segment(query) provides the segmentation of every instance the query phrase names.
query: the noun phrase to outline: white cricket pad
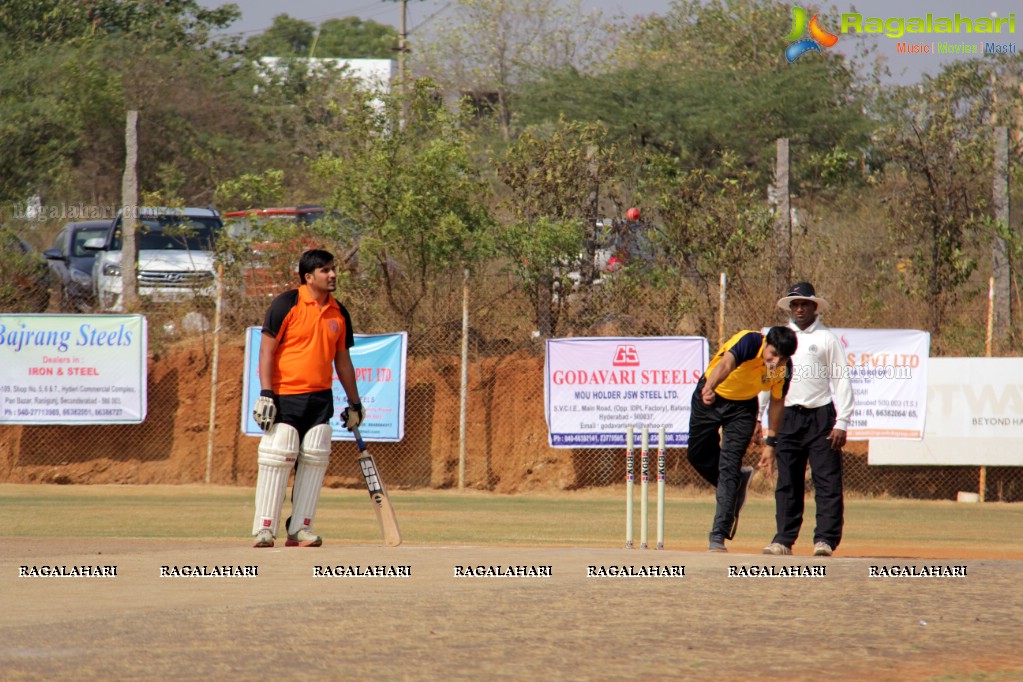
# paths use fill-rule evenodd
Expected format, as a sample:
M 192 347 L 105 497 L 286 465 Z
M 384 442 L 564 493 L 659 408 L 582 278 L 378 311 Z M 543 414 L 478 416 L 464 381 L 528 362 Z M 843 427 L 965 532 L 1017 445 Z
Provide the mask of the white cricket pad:
M 302 439 L 292 498 L 293 507 L 291 521 L 287 532 L 293 535 L 303 528 L 311 528 L 313 523 L 323 481 L 331 452 L 332 427 L 328 424 L 321 424 L 310 429 Z
M 258 448 L 258 466 L 255 501 L 255 510 L 252 534 L 257 534 L 262 528 L 269 528 L 272 534 L 276 537 L 288 481 L 299 451 L 299 438 L 297 430 L 288 424 L 275 423 L 269 432 L 262 436 Z

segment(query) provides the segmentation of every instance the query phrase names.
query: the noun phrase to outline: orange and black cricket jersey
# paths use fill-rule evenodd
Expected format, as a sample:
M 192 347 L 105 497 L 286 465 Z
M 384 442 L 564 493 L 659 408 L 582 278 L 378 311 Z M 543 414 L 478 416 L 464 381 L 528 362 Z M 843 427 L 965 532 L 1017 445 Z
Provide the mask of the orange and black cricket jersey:
M 758 396 L 760 392 L 770 390 L 775 398 L 782 399 L 787 392 L 791 375 L 791 359 L 771 372 L 766 368 L 763 358 L 763 351 L 766 344 L 766 337 L 758 331 L 742 330 L 726 341 L 710 361 L 704 375 L 708 377 L 712 369 L 719 363 L 726 352 L 731 352 L 736 360 L 736 368 L 715 388 L 715 393 L 724 398 L 732 400 L 747 400 Z
M 335 298 L 329 297 L 327 305 L 321 308 L 309 293 L 306 284 L 297 289 L 287 291 L 276 298 L 268 308 L 262 329 L 263 334 L 275 337 L 279 344 L 276 350 L 272 383 L 272 390 L 279 395 L 291 395 L 316 392 L 331 389 L 334 372 L 333 362 L 337 351 L 354 346 L 354 336 L 349 312 Z

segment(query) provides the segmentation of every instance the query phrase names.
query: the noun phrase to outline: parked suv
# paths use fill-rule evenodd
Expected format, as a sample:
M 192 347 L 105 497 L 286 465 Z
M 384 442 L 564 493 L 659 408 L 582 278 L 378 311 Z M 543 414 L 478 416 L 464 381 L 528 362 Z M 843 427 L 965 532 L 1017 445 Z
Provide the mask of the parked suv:
M 65 225 L 54 239 L 53 246 L 42 253 L 49 261 L 50 272 L 58 295 L 60 310 L 64 312 L 89 312 L 94 304 L 94 285 L 91 271 L 98 251 L 85 248 L 85 243 L 91 239 L 106 239 L 113 222 L 108 219 L 72 222 Z
M 169 303 L 190 300 L 198 296 L 211 297 L 215 294 L 214 248 L 223 226 L 220 216 L 214 209 L 192 208 L 179 209 L 159 208 L 141 208 L 139 214 L 136 241 L 138 253 L 137 284 L 140 298 L 156 303 Z M 120 311 L 124 309 L 122 294 L 122 217 L 119 213 L 105 242 L 95 239 L 86 242 L 86 247 L 100 249 L 92 272 L 98 306 L 103 310 Z

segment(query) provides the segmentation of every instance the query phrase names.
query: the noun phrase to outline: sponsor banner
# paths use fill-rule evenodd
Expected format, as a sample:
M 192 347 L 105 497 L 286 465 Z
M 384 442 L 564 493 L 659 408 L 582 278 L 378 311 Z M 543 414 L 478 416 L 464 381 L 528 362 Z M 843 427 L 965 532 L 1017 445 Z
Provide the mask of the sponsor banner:
M 658 429 L 666 428 L 665 447 L 681 447 L 687 445 L 691 398 L 693 389 L 705 370 L 708 359 L 708 342 L 702 337 L 604 337 L 592 338 L 548 339 L 545 365 L 545 410 L 551 446 L 557 448 L 600 448 L 625 447 L 627 427 L 634 427 L 637 441 L 642 428 L 650 429 L 650 447 L 660 447 Z
M 144 421 L 147 409 L 147 321 L 142 315 L 74 315 L 26 314 L 22 315 L 0 315 L 0 424 L 136 424 Z
M 355 335 L 355 344 L 350 353 L 356 373 L 358 391 L 364 407 L 366 420 L 359 430 L 365 441 L 396 442 L 403 440 L 404 432 L 407 345 L 407 332 L 377 335 Z M 263 432 L 251 417 L 261 386 L 258 373 L 259 349 L 262 335 L 260 327 L 250 327 L 247 332 L 241 423 L 242 433 L 252 436 L 262 436 Z M 335 373 L 332 388 L 336 415 L 329 421 L 333 431 L 332 440 L 354 440 L 354 436 L 340 423 L 340 413 L 347 405 L 347 397 Z
M 930 335 L 925 331 L 908 330 L 856 329 L 834 328 L 833 332 L 839 337 L 846 351 L 849 374 L 854 395 L 854 410 L 847 434 L 849 440 L 865 440 L 879 438 L 921 440 L 925 426 Z
M 794 368 L 792 383 L 813 378 L 836 378 L 843 374 L 849 377 L 854 396 L 854 409 L 847 433 L 848 440 L 890 439 L 921 440 L 924 432 L 930 335 L 925 331 L 910 330 L 832 328 L 832 332 L 839 338 L 846 353 L 848 367 L 800 366 Z M 767 428 L 766 410 L 762 417 L 763 428 Z
M 883 441 L 871 441 L 868 458 L 870 465 L 953 465 L 976 466 L 1023 466 L 1023 358 L 931 358 L 930 363 L 924 438 L 921 443 L 891 443 Z

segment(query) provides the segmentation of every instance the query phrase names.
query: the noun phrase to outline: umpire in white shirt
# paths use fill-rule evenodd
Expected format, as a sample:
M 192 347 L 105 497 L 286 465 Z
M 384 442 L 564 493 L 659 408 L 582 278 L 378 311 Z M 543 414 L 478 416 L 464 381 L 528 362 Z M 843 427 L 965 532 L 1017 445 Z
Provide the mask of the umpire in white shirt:
M 801 282 L 792 286 L 777 305 L 790 313 L 789 327 L 797 333 L 798 347 L 792 359 L 793 375 L 786 398 L 782 428 L 777 432 L 775 448 L 778 476 L 775 494 L 777 531 L 771 543 L 763 549 L 763 554 L 790 555 L 803 523 L 806 466 L 809 461 L 815 490 L 816 518 L 813 555 L 829 557 L 841 542 L 844 514 L 842 448 L 846 442 L 846 432 L 853 410 L 853 393 L 848 374 L 846 354 L 839 338 L 822 323 L 818 315 L 827 309 L 827 300 L 817 296 L 812 283 Z

